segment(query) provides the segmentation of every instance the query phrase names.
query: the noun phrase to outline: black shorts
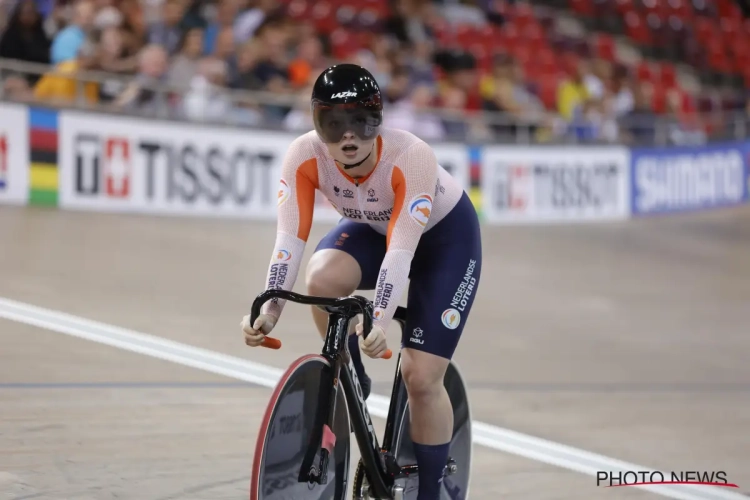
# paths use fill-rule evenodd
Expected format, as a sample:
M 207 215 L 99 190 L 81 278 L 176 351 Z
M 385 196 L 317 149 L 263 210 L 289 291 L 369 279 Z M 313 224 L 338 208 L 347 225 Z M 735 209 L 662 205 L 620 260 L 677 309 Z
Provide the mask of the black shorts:
M 461 199 L 448 215 L 422 236 L 415 252 L 409 275 L 410 281 L 407 300 L 408 317 L 402 337 L 402 349 L 407 347 L 431 353 L 444 358 L 451 359 L 468 319 L 480 280 L 482 257 L 480 226 L 476 210 L 465 192 Z M 334 249 L 343 251 L 353 256 L 361 268 L 362 278 L 357 290 L 374 290 L 380 268 L 386 252 L 386 237 L 364 223 L 343 219 L 332 230 L 321 239 L 315 250 Z M 341 238 L 342 233 L 347 233 L 349 237 Z

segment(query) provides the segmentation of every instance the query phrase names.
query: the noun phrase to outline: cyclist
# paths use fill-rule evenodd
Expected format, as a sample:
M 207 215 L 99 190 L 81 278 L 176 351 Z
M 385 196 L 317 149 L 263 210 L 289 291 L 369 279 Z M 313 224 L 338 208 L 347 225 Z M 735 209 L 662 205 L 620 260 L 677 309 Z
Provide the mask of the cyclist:
M 478 216 L 471 201 L 458 183 L 439 165 L 432 148 L 409 132 L 382 127 L 382 93 L 370 72 L 355 64 L 340 64 L 324 70 L 315 82 L 311 102 L 314 129 L 294 140 L 284 158 L 278 194 L 277 235 L 267 276 L 267 288 L 291 290 L 296 280 L 312 222 L 316 189 L 322 192 L 343 217 L 335 228 L 322 238 L 308 264 L 306 276 L 308 294 L 331 297 L 349 296 L 357 290 L 374 290 L 374 314 L 372 332 L 362 332 L 362 323 L 354 320 L 349 345 L 358 378 L 369 395 L 370 380 L 363 366 L 360 350 L 375 359 L 387 349 L 385 333 L 408 283 L 407 307 L 409 315 L 402 339 L 402 370 L 410 404 L 411 432 L 420 477 L 418 500 L 437 500 L 453 429 L 453 414 L 450 400 L 443 384 L 444 375 L 464 328 L 478 288 L 481 269 L 481 240 Z M 285 301 L 268 301 L 253 326 L 246 315 L 241 324 L 247 345 L 259 346 L 278 321 Z M 313 306 L 313 318 L 321 336 L 325 335 L 328 314 Z

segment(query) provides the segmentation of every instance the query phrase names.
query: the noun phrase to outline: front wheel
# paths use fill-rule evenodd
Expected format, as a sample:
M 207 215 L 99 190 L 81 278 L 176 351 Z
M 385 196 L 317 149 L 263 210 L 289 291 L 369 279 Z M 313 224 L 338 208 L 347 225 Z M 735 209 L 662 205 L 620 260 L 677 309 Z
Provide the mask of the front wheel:
M 470 406 L 465 383 L 455 363 L 450 361 L 443 382 L 449 395 L 453 409 L 454 419 L 453 436 L 451 440 L 449 455 L 455 462 L 455 471 L 446 473 L 441 490 L 440 500 L 468 500 L 471 462 L 473 449 Z M 407 401 L 400 415 L 396 415 L 397 435 L 393 452 L 397 462 L 400 466 L 417 464 L 410 433 L 410 421 L 409 406 Z M 369 494 L 369 483 L 361 459 L 354 476 L 354 500 L 377 500 Z M 399 480 L 396 484 L 403 487 L 403 500 L 416 500 L 418 493 L 418 472 L 416 476 Z
M 328 361 L 320 355 L 307 355 L 296 360 L 282 376 L 271 397 L 262 420 L 255 449 L 250 489 L 250 500 L 344 500 L 347 490 L 350 456 L 350 437 L 349 416 L 344 394 L 340 387 L 336 391 L 334 416 L 332 430 L 336 439 L 328 463 L 326 484 L 299 482 L 300 469 L 316 424 L 316 418 L 319 407 L 322 375 L 332 369 Z M 320 464 L 320 450 L 313 461 L 313 467 Z M 330 391 L 332 387 L 327 385 L 321 389 Z

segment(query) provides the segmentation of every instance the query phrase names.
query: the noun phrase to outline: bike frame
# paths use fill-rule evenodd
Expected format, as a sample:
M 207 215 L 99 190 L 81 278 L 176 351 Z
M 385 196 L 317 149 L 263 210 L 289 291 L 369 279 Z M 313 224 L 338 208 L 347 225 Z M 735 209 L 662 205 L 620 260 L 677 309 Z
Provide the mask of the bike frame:
M 401 414 L 407 402 L 407 396 L 401 373 L 401 353 L 399 352 L 384 435 L 381 449 L 348 348 L 348 334 L 350 321 L 358 314 L 363 314 L 364 332 L 371 332 L 373 307 L 370 301 L 358 295 L 340 298 L 327 298 L 303 295 L 288 291 L 271 289 L 260 293 L 252 305 L 251 325 L 258 316 L 262 305 L 269 300 L 278 299 L 320 307 L 329 313 L 328 325 L 321 354 L 329 363 L 331 368 L 321 375 L 318 409 L 312 435 L 300 471 L 299 480 L 324 484 L 327 480 L 328 457 L 327 450 L 323 449 L 319 470 L 322 474 L 317 474 L 313 461 L 315 456 L 321 449 L 324 425 L 332 429 L 335 412 L 335 395 L 339 381 L 343 386 L 351 421 L 371 488 L 378 498 L 392 499 L 391 488 L 395 479 L 405 474 L 415 473 L 418 469 L 414 465 L 399 467 L 392 452 L 397 435 L 396 416 Z M 393 318 L 404 328 L 407 310 L 399 306 Z

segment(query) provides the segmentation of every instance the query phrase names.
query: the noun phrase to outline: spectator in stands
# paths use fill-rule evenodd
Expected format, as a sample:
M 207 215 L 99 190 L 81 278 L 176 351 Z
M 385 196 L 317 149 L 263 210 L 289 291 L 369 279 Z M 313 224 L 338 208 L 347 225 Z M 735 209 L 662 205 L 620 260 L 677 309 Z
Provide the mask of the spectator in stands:
M 199 121 L 216 121 L 229 115 L 232 110 L 232 104 L 225 92 L 227 73 L 227 66 L 224 61 L 210 57 L 199 60 L 197 67 L 197 71 L 190 81 L 190 89 L 185 96 L 183 106 L 183 112 L 188 119 Z
M 204 43 L 203 36 L 203 30 L 199 28 L 193 28 L 184 32 L 178 47 L 178 53 L 172 58 L 167 78 L 169 84 L 177 87 L 186 85 L 196 75 L 199 60 L 202 56 Z
M 182 0 L 183 4 L 183 14 L 179 26 L 182 31 L 190 30 L 196 28 L 205 30 L 207 26 L 207 22 L 203 14 L 204 4 L 208 2 L 205 0 Z
M 217 35 L 212 51 L 206 54 L 226 62 L 229 68 L 235 64 L 234 57 L 236 53 L 234 42 L 233 32 L 231 28 L 223 28 Z M 204 34 L 204 43 L 205 41 L 205 32 Z
M 665 127 L 668 143 L 672 145 L 703 145 L 706 140 L 706 134 L 701 128 L 696 116 L 691 116 L 683 110 L 682 101 L 682 95 L 674 88 L 667 93 L 667 109 L 665 114 L 660 121 Z
M 406 97 L 409 93 L 410 82 L 408 69 L 403 67 L 396 67 L 392 73 L 389 82 L 386 87 L 380 86 L 383 90 L 383 98 L 386 105 L 397 103 Z
M 385 31 L 391 34 L 401 43 L 407 45 L 422 43 L 428 41 L 434 35 L 427 22 L 429 11 L 432 7 L 429 3 L 422 0 L 402 0 L 397 2 L 393 2 L 393 14 L 386 20 L 385 27 Z
M 102 31 L 98 39 L 99 56 L 98 61 L 100 70 L 109 73 L 113 73 L 123 75 L 133 72 L 137 67 L 137 58 L 130 57 L 126 57 L 126 54 L 122 32 L 118 27 L 110 27 Z M 99 101 L 103 103 L 111 103 L 124 91 L 127 85 L 122 78 L 112 78 L 102 82 L 99 86 Z
M 467 99 L 466 93 L 461 89 L 457 87 L 448 87 L 443 90 L 441 97 L 441 104 L 447 113 L 441 116 L 442 124 L 448 138 L 455 140 L 467 140 L 469 132 L 469 127 L 464 119 L 464 112 L 466 107 Z
M 251 39 L 264 22 L 272 18 L 279 10 L 280 5 L 277 0 L 258 0 L 256 6 L 241 13 L 236 19 L 234 25 L 235 42 L 239 45 Z
M 444 138 L 445 132 L 442 120 L 429 109 L 434 106 L 435 95 L 433 87 L 422 84 L 412 88 L 407 98 L 385 107 L 384 112 L 385 118 L 389 126 L 406 130 L 425 140 L 438 140 Z
M 93 23 L 95 29 L 101 31 L 111 27 L 117 27 L 121 26 L 124 20 L 122 14 L 119 9 L 112 5 L 106 0 L 105 1 L 106 5 L 101 6 L 101 0 L 100 1 L 100 8 L 96 12 Z
M 633 108 L 622 116 L 620 120 L 620 140 L 629 144 L 654 145 L 656 136 L 655 124 L 657 117 L 652 108 L 651 103 L 651 97 L 652 93 L 650 89 L 647 85 L 642 84 L 636 87 L 633 92 L 634 102 Z
M 298 95 L 297 101 L 294 107 L 285 117 L 283 122 L 283 126 L 285 130 L 301 133 L 314 129 L 310 104 L 310 97 L 312 91 L 314 80 L 303 89 Z
M 508 117 L 508 123 L 496 123 L 491 125 L 491 129 L 497 134 L 508 137 L 515 137 L 518 132 L 517 121 L 538 122 L 546 109 L 538 97 L 529 91 L 525 84 L 523 70 L 516 60 L 510 56 L 501 54 L 495 57 L 492 73 L 482 78 L 480 82 L 480 91 L 483 102 L 483 109 L 488 111 L 505 113 Z M 530 133 L 534 135 L 536 127 L 530 125 Z
M 257 40 L 251 40 L 243 44 L 238 48 L 235 73 L 229 82 L 229 86 L 236 89 L 255 91 L 263 89 L 264 85 L 264 81 L 256 74 L 256 69 L 261 59 L 261 43 Z
M 565 120 L 570 121 L 573 119 L 576 108 L 582 106 L 589 98 L 589 92 L 584 80 L 587 71 L 587 67 L 585 61 L 580 61 L 573 69 L 570 76 L 559 84 L 557 98 L 557 109 L 559 113 Z
M 21 0 L 16 6 L 10 18 L 7 29 L 0 38 L 0 58 L 12 59 L 41 64 L 49 64 L 50 41 L 43 29 L 42 18 L 35 5 L 33 0 Z M 27 80 L 30 85 L 35 84 L 38 78 L 30 75 Z
M 287 59 L 286 44 L 286 34 L 282 27 L 277 25 L 267 25 L 259 35 L 258 40 L 261 45 L 259 60 L 254 70 L 255 75 L 261 80 L 266 90 L 278 93 L 285 93 L 289 91 L 289 76 L 288 72 L 289 62 Z
M 123 16 L 123 22 L 121 26 L 124 48 L 127 55 L 136 59 L 144 45 L 148 42 L 149 34 L 149 29 L 154 23 L 149 21 L 148 22 L 145 11 L 139 0 L 119 0 L 119 9 Z M 137 60 L 135 65 L 137 67 Z
M 204 37 L 204 54 L 214 54 L 219 34 L 229 32 L 233 38 L 233 25 L 238 13 L 239 9 L 237 0 L 218 0 L 216 3 L 216 15 L 214 20 L 207 25 Z
M 612 81 L 611 104 L 614 117 L 619 118 L 630 112 L 634 106 L 634 99 L 632 89 L 632 83 L 627 67 L 619 66 L 613 70 Z
M 78 0 L 73 7 L 73 19 L 71 24 L 60 31 L 55 37 L 52 43 L 50 58 L 52 64 L 57 64 L 76 59 L 85 41 L 90 34 L 93 27 L 95 12 L 95 6 L 93 2 L 89 0 Z
M 4 97 L 12 101 L 21 102 L 33 99 L 33 92 L 29 84 L 27 79 L 19 75 L 11 75 L 3 79 L 2 83 L 3 87 L 2 92 Z
M 115 106 L 122 109 L 152 113 L 167 114 L 170 108 L 166 93 L 154 91 L 151 87 L 164 82 L 168 67 L 168 54 L 165 48 L 159 45 L 146 45 L 139 54 L 139 72 L 121 95 L 115 101 Z
M 422 84 L 433 85 L 436 83 L 434 63 L 432 62 L 433 48 L 433 44 L 427 40 L 414 43 L 413 48 L 409 53 L 409 56 L 404 63 L 409 69 L 410 73 L 410 85 L 415 86 Z
M 381 34 L 374 37 L 370 43 L 368 48 L 361 50 L 356 54 L 355 62 L 370 71 L 381 88 L 385 88 L 389 85 L 392 73 L 394 69 L 393 58 L 395 50 L 395 46 L 391 38 L 386 35 Z
M 184 14 L 184 10 L 183 3 L 179 0 L 164 0 L 162 8 L 162 16 L 161 20 L 155 22 L 150 25 L 148 29 L 148 40 L 149 44 L 160 45 L 166 49 L 169 55 L 175 54 L 179 50 L 182 37 L 182 32 L 180 24 Z
M 96 46 L 90 41 L 86 41 L 79 47 L 78 52 L 74 58 L 69 58 L 55 65 L 52 71 L 46 74 L 39 80 L 34 89 L 34 97 L 39 100 L 63 104 L 83 103 L 87 102 L 91 104 L 98 102 L 98 85 L 92 82 L 84 83 L 80 77 L 76 78 L 76 73 L 98 68 L 98 56 Z
M 323 46 L 321 40 L 316 36 L 310 36 L 298 41 L 296 57 L 290 62 L 288 70 L 290 83 L 292 87 L 298 89 L 307 86 L 326 67 L 328 62 L 323 55 Z

